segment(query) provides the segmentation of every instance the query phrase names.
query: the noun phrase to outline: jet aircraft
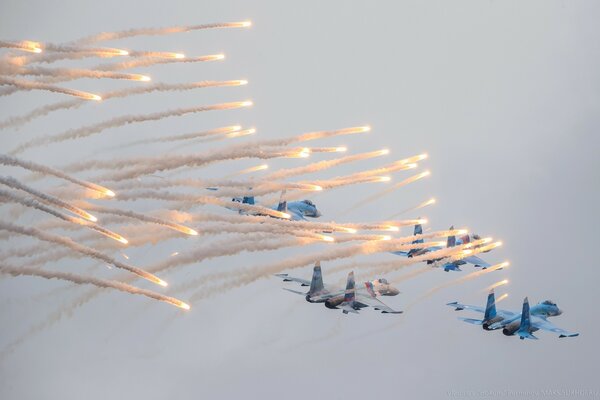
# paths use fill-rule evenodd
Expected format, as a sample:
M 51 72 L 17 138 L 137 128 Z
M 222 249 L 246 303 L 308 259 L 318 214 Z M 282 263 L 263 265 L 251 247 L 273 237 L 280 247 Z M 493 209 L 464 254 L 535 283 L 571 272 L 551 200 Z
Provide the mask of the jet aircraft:
M 317 208 L 315 204 L 310 200 L 305 200 L 290 202 L 288 203 L 285 199 L 286 190 L 283 190 L 281 194 L 280 200 L 277 206 L 271 208 L 280 212 L 289 214 L 291 220 L 306 220 L 306 218 L 318 218 L 322 216 L 321 212 Z M 241 198 L 233 198 L 232 201 L 247 204 L 254 205 L 255 201 L 254 196 L 245 196 Z M 240 210 L 239 213 L 247 213 L 244 211 Z M 254 215 L 262 215 L 260 214 L 251 214 Z M 270 217 L 277 218 L 272 216 Z
M 323 303 L 327 308 L 334 309 L 342 309 L 343 314 L 348 314 L 349 312 L 356 313 L 362 308 L 371 307 L 384 313 L 391 313 L 398 314 L 403 312 L 394 310 L 376 298 L 379 296 L 395 296 L 400 293 L 396 288 L 390 285 L 387 280 L 383 278 L 365 282 L 363 287 L 356 288 L 353 271 L 349 273 L 345 290 L 324 285 L 322 277 L 320 262 L 318 262 L 314 265 L 312 280 L 310 281 L 301 278 L 291 277 L 287 274 L 275 274 L 285 282 L 296 282 L 301 284 L 301 286 L 310 286 L 307 293 L 286 288 L 283 289 L 293 293 L 305 296 L 306 301 L 313 303 Z
M 480 267 L 485 269 L 491 266 L 491 264 L 477 256 L 471 255 L 455 261 L 445 263 L 440 266 L 445 271 L 461 271 L 460 266 L 468 263 L 472 264 L 476 267 Z M 425 254 L 429 252 L 442 249 L 443 247 L 435 246 L 418 249 L 413 249 L 407 252 L 405 251 L 399 251 L 391 252 L 394 254 L 411 258 L 417 256 Z M 471 241 L 471 237 L 467 234 L 459 238 L 452 236 L 447 236 L 447 248 L 472 242 Z M 421 235 L 423 232 L 421 224 L 416 224 L 414 227 L 413 235 Z M 424 242 L 422 238 L 420 238 L 415 240 L 411 243 L 415 244 Z M 427 260 L 426 264 L 433 264 L 440 260 Z M 473 235 L 473 239 L 479 240 L 481 238 L 477 235 Z M 451 225 L 450 230 L 455 229 Z M 476 248 L 480 246 L 475 246 Z
M 503 310 L 497 310 L 495 304 L 495 295 L 492 289 L 488 295 L 486 307 L 460 304 L 456 302 L 446 304 L 453 307 L 458 311 L 465 309 L 483 313 L 484 319 L 458 318 L 466 322 L 477 325 L 482 325 L 484 330 L 491 330 L 502 329 L 503 334 L 509 336 L 517 335 L 522 339 L 539 339 L 532 334 L 540 329 L 559 334 L 559 338 L 578 336 L 580 334 L 569 332 L 557 327 L 548 321 L 547 318 L 557 316 L 562 314 L 562 310 L 560 310 L 554 302 L 547 300 L 541 302 L 531 307 L 530 308 L 527 296 L 524 300 L 521 313 Z

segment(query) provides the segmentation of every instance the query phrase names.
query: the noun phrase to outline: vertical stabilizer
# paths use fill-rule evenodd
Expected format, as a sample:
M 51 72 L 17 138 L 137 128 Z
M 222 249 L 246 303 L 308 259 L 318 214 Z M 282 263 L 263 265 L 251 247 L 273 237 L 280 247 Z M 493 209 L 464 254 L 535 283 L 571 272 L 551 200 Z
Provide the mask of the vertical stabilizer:
M 312 295 L 320 293 L 324 288 L 320 263 L 320 261 L 317 261 L 313 269 L 313 273 L 309 291 L 307 294 Z

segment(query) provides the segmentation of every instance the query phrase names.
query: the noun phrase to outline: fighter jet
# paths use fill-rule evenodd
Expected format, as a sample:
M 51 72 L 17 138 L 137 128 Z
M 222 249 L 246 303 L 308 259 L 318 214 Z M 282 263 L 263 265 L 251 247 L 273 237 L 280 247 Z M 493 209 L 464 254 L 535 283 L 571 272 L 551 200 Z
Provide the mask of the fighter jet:
M 474 255 L 454 261 L 445 263 L 439 266 L 447 272 L 450 271 L 461 271 L 460 266 L 468 263 L 472 264 L 476 267 L 480 267 L 485 269 L 491 266 L 488 262 Z M 409 257 L 409 258 L 425 254 L 429 252 L 442 249 L 443 247 L 435 246 L 418 249 L 413 249 L 407 252 L 403 251 L 399 251 L 391 252 L 394 254 Z M 446 247 L 451 247 L 468 243 L 472 240 L 469 235 L 465 235 L 458 239 L 453 235 L 447 237 L 447 243 Z M 423 232 L 421 224 L 416 224 L 414 227 L 413 235 L 421 235 Z M 423 239 L 419 238 L 412 242 L 413 244 L 424 243 Z M 440 260 L 427 260 L 426 264 L 435 264 Z M 473 235 L 473 239 L 480 239 L 479 235 Z M 448 229 L 453 230 L 453 225 Z M 479 247 L 478 245 L 473 248 Z
M 467 309 L 468 310 L 484 313 L 484 319 L 458 318 L 466 322 L 477 325 L 482 325 L 484 330 L 491 330 L 502 329 L 503 334 L 509 336 L 517 335 L 521 339 L 538 339 L 532 333 L 540 329 L 559 334 L 559 338 L 579 336 L 579 333 L 572 333 L 557 327 L 548 321 L 546 318 L 561 315 L 562 312 L 555 303 L 549 300 L 542 301 L 530 308 L 527 296 L 524 300 L 521 314 L 503 310 L 496 310 L 494 292 L 493 289 L 488 295 L 486 307 L 482 307 L 462 304 L 455 302 L 446 304 L 453 307 L 458 311 Z
M 353 271 L 349 273 L 345 290 L 324 285 L 322 277 L 320 262 L 318 262 L 314 265 L 312 280 L 310 281 L 301 278 L 291 277 L 287 274 L 275 274 L 285 282 L 296 282 L 301 284 L 301 286 L 310 286 L 307 293 L 286 288 L 283 289 L 293 293 L 305 296 L 306 301 L 313 303 L 323 303 L 327 308 L 334 309 L 341 309 L 344 314 L 348 314 L 349 312 L 356 313 L 362 308 L 371 307 L 383 313 L 388 313 L 399 314 L 403 311 L 395 311 L 376 298 L 379 296 L 395 296 L 400 293 L 396 288 L 391 286 L 386 279 L 381 278 L 371 281 L 365 282 L 363 287 L 356 288 Z
M 311 200 L 305 200 L 290 202 L 288 203 L 285 199 L 285 188 L 281 193 L 280 200 L 277 206 L 271 208 L 280 212 L 289 214 L 291 220 L 306 220 L 306 217 L 313 218 L 318 218 L 322 216 L 321 212 L 317 208 Z M 236 197 L 232 199 L 232 201 L 246 204 L 254 205 L 255 201 L 254 196 L 245 196 L 241 198 Z M 247 212 L 240 210 L 239 212 L 242 214 Z M 260 214 L 251 214 L 254 215 L 262 215 Z M 277 218 L 275 217 L 269 215 L 270 217 Z

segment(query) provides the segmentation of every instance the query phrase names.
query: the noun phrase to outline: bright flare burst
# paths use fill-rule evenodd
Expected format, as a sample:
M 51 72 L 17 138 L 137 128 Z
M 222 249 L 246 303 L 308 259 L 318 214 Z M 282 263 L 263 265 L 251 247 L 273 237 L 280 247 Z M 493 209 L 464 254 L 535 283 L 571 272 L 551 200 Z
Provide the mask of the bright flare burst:
M 505 285 L 509 283 L 509 281 L 508 279 L 504 279 L 504 280 L 499 281 L 487 287 L 484 291 L 489 291 L 501 286 Z

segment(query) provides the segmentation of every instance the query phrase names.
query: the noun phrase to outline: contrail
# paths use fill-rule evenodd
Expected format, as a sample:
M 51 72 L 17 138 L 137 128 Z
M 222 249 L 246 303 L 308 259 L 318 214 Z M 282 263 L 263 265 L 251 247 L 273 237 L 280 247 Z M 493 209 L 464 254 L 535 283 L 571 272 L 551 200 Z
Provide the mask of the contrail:
M 30 208 L 34 208 L 47 213 L 65 221 L 81 225 L 87 227 L 122 243 L 126 244 L 129 242 L 124 237 L 118 234 L 91 222 L 64 214 L 48 207 L 33 199 L 28 198 L 6 191 L 0 189 L 0 198 L 4 198 L 10 201 L 16 202 Z
M 6 77 L 0 77 L 0 85 L 7 85 L 12 86 L 21 90 L 41 90 L 64 94 L 75 97 L 87 100 L 93 100 L 97 101 L 101 100 L 101 97 L 95 94 L 82 91 L 64 88 L 39 82 L 17 79 Z M 8 92 L 2 92 L 0 96 L 4 95 Z
M 244 80 L 229 80 L 227 81 L 203 81 L 188 83 L 173 84 L 163 83 L 157 83 L 149 85 L 123 89 L 105 93 L 99 96 L 104 100 L 114 98 L 121 98 L 133 95 L 138 95 L 156 92 L 182 91 L 202 88 L 217 87 L 240 86 L 248 83 Z M 14 127 L 23 125 L 39 117 L 45 116 L 52 112 L 61 110 L 74 109 L 89 103 L 87 101 L 76 99 L 72 100 L 59 102 L 36 108 L 30 112 L 21 116 L 10 117 L 5 120 L 0 122 L 0 129 L 8 127 Z
M 29 161 L 22 160 L 8 155 L 0 154 L 0 164 L 8 166 L 17 166 L 26 169 L 30 171 L 53 176 L 73 183 L 77 185 L 100 193 L 105 196 L 114 197 L 114 192 L 104 187 L 75 178 L 59 170 Z
M 306 174 L 315 172 L 330 168 L 335 166 L 357 161 L 364 160 L 389 154 L 388 149 L 358 154 L 339 158 L 331 160 L 326 160 L 294 168 L 286 169 L 282 169 L 268 175 L 263 179 L 280 179 L 298 175 Z
M 21 190 L 26 192 L 46 203 L 65 209 L 76 215 L 89 221 L 96 222 L 97 218 L 84 210 L 55 197 L 34 189 L 26 185 L 11 177 L 6 177 L 0 176 L 0 183 L 15 189 Z
M 149 281 L 162 286 L 167 286 L 166 282 L 154 275 L 141 269 L 116 260 L 111 257 L 92 248 L 80 244 L 68 238 L 55 235 L 33 228 L 16 225 L 0 221 L 0 229 L 23 235 L 31 236 L 43 241 L 57 244 L 68 248 L 74 251 L 113 265 L 118 268 L 126 270 L 139 276 Z
M 35 276 L 47 279 L 56 279 L 68 281 L 78 284 L 90 284 L 102 288 L 110 288 L 127 293 L 146 296 L 152 299 L 168 303 L 187 310 L 191 307 L 184 302 L 175 298 L 167 296 L 148 290 L 135 287 L 125 283 L 80 275 L 76 274 L 54 271 L 41 270 L 33 268 L 23 267 L 15 267 L 4 264 L 0 264 L 0 272 L 14 276 Z
M 242 22 L 215 23 L 196 25 L 178 26 L 159 28 L 144 28 L 132 29 L 114 32 L 104 32 L 79 39 L 73 42 L 74 45 L 87 45 L 98 42 L 116 40 L 138 36 L 149 36 L 164 35 L 183 32 L 187 32 L 199 30 L 217 29 L 228 28 L 244 28 L 252 26 L 250 21 L 244 21 Z
M 99 133 L 107 129 L 118 127 L 129 124 L 150 121 L 154 121 L 169 117 L 180 116 L 188 114 L 216 110 L 227 110 L 251 106 L 253 102 L 247 101 L 233 102 L 217 104 L 213 105 L 174 109 L 155 113 L 139 115 L 127 115 L 115 118 L 92 125 L 81 127 L 82 128 L 71 129 L 57 135 L 49 135 L 31 140 L 15 148 L 11 153 L 15 154 L 22 152 L 28 149 L 48 144 L 83 138 Z

